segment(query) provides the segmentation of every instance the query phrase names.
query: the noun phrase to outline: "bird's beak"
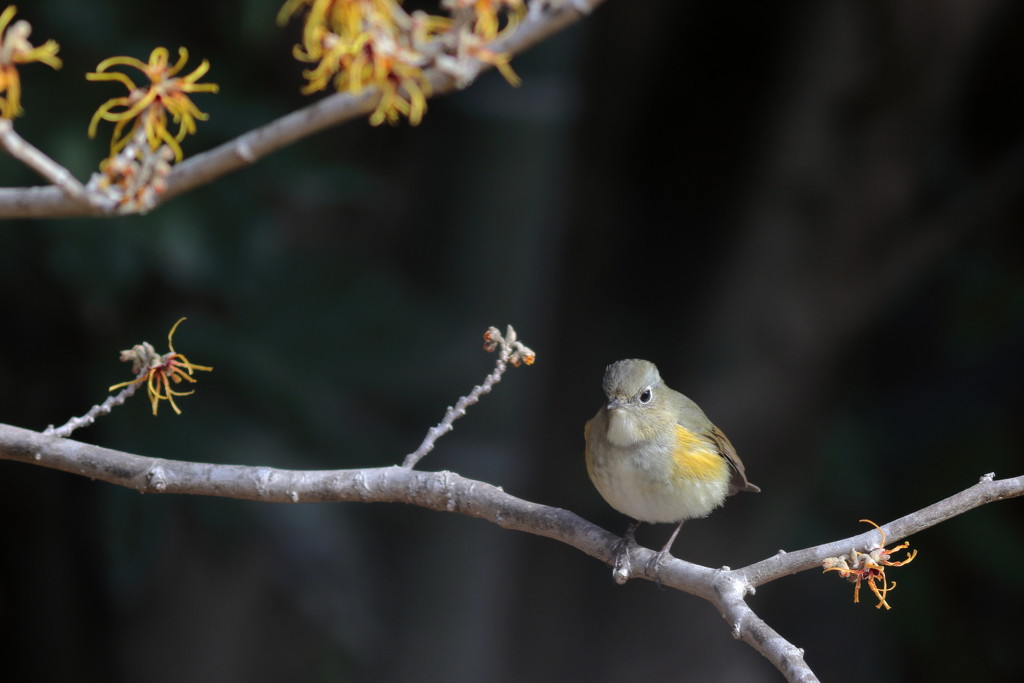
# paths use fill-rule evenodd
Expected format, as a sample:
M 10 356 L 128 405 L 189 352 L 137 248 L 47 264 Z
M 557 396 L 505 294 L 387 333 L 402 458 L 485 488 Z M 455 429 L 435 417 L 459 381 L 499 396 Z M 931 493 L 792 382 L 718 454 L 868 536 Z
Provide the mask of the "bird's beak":
M 618 398 L 611 398 L 607 405 L 607 410 L 613 410 L 620 407 L 624 405 L 623 401 Z

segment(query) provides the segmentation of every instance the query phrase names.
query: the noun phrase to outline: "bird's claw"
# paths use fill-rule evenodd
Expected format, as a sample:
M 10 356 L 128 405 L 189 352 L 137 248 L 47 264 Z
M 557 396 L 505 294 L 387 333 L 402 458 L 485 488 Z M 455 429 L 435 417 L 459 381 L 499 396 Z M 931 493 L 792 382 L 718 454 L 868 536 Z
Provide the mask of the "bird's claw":
M 663 549 L 655 554 L 645 565 L 645 575 L 649 576 L 653 575 L 655 582 L 659 589 L 664 588 L 660 580 L 660 568 L 665 557 L 668 553 L 667 549 Z
M 631 571 L 630 554 L 630 547 L 635 544 L 632 538 L 626 537 L 617 542 L 613 550 L 613 556 L 614 556 L 612 577 L 617 584 L 621 585 L 627 582 Z

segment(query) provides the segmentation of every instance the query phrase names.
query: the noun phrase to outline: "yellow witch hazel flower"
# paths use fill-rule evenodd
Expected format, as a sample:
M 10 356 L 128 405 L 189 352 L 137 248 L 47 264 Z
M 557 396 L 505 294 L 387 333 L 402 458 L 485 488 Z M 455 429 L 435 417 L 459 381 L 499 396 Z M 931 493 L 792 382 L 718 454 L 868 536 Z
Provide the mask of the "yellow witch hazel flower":
M 442 0 L 442 6 L 457 14 L 461 12 L 468 12 L 471 33 L 486 41 L 491 41 L 500 37 L 509 31 L 514 30 L 526 12 L 525 0 Z M 503 13 L 506 17 L 506 27 L 501 28 Z
M 294 15 L 306 10 L 301 43 L 292 50 L 296 59 L 316 65 L 303 73 L 308 83 L 302 90 L 305 95 L 323 90 L 332 84 L 337 91 L 358 94 L 370 87 L 376 87 L 382 96 L 370 119 L 372 126 L 385 122 L 395 124 L 404 117 L 414 126 L 422 120 L 430 92 L 430 83 L 424 71 L 427 67 L 438 66 L 455 74 L 460 83 L 468 83 L 479 70 L 478 62 L 493 64 L 511 84 L 518 85 L 518 78 L 509 65 L 507 56 L 488 50 L 487 45 L 515 28 L 526 11 L 524 0 L 443 0 L 442 5 L 452 13 L 452 17 L 433 16 L 421 11 L 406 13 L 397 0 L 288 0 L 278 13 L 278 23 L 283 24 Z
M 94 174 L 88 185 L 89 189 L 105 196 L 123 213 L 144 212 L 153 207 L 166 188 L 172 162 L 180 161 L 184 156 L 180 143 L 186 135 L 196 132 L 196 121 L 209 118 L 192 101 L 189 94 L 200 92 L 218 93 L 219 85 L 197 82 L 209 69 L 209 61 L 203 60 L 198 67 L 186 75 L 180 75 L 188 59 L 188 51 L 183 47 L 179 48 L 177 60 L 172 66 L 167 48 L 159 47 L 152 51 L 147 62 L 130 57 L 118 56 L 105 59 L 86 78 L 91 81 L 111 81 L 123 84 L 129 91 L 128 95 L 111 99 L 100 106 L 90 122 L 89 137 L 95 137 L 100 120 L 115 123 L 111 144 L 110 156 L 100 164 L 100 173 Z M 125 73 L 109 70 L 118 66 L 138 69 L 150 83 L 139 86 Z M 177 124 L 177 130 L 172 133 L 168 124 Z
M 889 583 L 886 574 L 886 567 L 900 567 L 909 563 L 917 556 L 917 550 L 907 550 L 909 543 L 905 542 L 891 548 L 885 548 L 886 538 L 885 531 L 869 520 L 862 518 L 861 522 L 870 524 L 880 531 L 881 539 L 878 546 L 867 552 L 859 552 L 852 548 L 848 555 L 826 558 L 822 563 L 824 572 L 836 571 L 840 576 L 855 584 L 854 603 L 859 602 L 859 592 L 862 581 L 866 581 L 870 589 L 878 599 L 877 608 L 892 609 L 887 600 L 887 593 L 896 587 L 896 582 Z M 905 559 L 897 561 L 892 559 L 893 554 L 901 550 L 906 553 Z
M 178 353 L 173 346 L 173 335 L 177 328 L 186 318 L 182 317 L 172 327 L 168 335 L 169 353 L 158 354 L 150 343 L 144 342 L 121 352 L 120 360 L 132 363 L 132 371 L 137 375 L 135 379 L 110 386 L 109 392 L 145 381 L 154 416 L 158 413 L 159 401 L 167 400 L 176 414 L 182 414 L 173 397 L 189 395 L 195 391 L 176 391 L 171 387 L 182 382 L 195 383 L 194 371 L 213 371 L 212 367 L 193 364 L 182 354 Z
M 407 14 L 395 0 L 288 0 L 278 13 L 278 23 L 283 25 L 290 17 L 308 7 L 303 30 L 302 43 L 292 51 L 297 60 L 317 64 L 303 73 L 307 83 L 301 92 L 308 94 L 326 89 L 332 83 L 337 91 L 358 94 L 373 85 L 381 90 L 382 98 L 370 119 L 370 124 L 397 123 L 403 115 L 414 125 L 419 123 L 426 109 L 426 99 L 431 90 L 422 69 L 429 61 L 424 52 L 428 44 L 438 32 L 447 26 L 447 20 L 418 12 L 414 17 Z
M 151 149 L 155 151 L 165 144 L 173 151 L 175 160 L 179 161 L 184 157 L 180 144 L 186 135 L 196 132 L 196 120 L 206 120 L 209 115 L 198 109 L 189 97 L 190 93 L 206 92 L 215 93 L 219 90 L 218 84 L 197 82 L 209 69 L 209 62 L 205 59 L 190 74 L 178 76 L 188 59 L 188 51 L 183 46 L 179 48 L 177 60 L 172 66 L 167 48 L 159 47 L 152 51 L 147 63 L 132 57 L 116 56 L 103 61 L 86 78 L 91 81 L 112 81 L 122 83 L 129 91 L 128 95 L 111 99 L 100 106 L 90 122 L 89 137 L 95 136 L 99 122 L 103 120 L 115 123 L 111 146 L 111 156 L 115 155 L 126 146 L 138 131 L 142 131 Z M 137 86 L 128 75 L 118 71 L 108 71 L 114 66 L 125 66 L 140 70 L 149 81 L 147 85 Z M 179 127 L 173 135 L 168 128 L 168 116 Z
M 508 55 L 490 49 L 490 43 L 503 38 L 516 29 L 527 12 L 524 0 L 442 0 L 442 5 L 453 14 L 453 25 L 459 27 L 450 59 L 445 59 L 445 68 L 463 84 L 467 83 L 475 77 L 479 69 L 477 62 L 489 63 L 497 69 L 510 85 L 518 86 L 521 81 L 510 65 Z
M 37 47 L 32 45 L 28 40 L 31 30 L 29 22 L 22 20 L 10 24 L 16 12 L 16 6 L 7 6 L 0 15 L 0 118 L 11 119 L 20 114 L 22 110 L 20 102 L 21 94 L 21 84 L 17 65 L 39 62 L 58 70 L 62 66 L 61 60 L 56 56 L 60 46 L 52 39 Z

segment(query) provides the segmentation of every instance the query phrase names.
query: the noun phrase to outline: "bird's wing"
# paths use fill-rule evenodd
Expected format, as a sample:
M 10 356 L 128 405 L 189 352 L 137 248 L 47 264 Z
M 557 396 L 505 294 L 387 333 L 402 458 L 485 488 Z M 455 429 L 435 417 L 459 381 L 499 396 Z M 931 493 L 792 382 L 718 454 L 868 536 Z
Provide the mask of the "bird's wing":
M 729 494 L 731 495 L 739 491 L 760 492 L 760 488 L 748 481 L 745 472 L 744 466 L 730 441 L 720 429 L 712 424 L 709 435 L 720 453 L 728 462 L 732 468 L 733 473 L 731 478 Z

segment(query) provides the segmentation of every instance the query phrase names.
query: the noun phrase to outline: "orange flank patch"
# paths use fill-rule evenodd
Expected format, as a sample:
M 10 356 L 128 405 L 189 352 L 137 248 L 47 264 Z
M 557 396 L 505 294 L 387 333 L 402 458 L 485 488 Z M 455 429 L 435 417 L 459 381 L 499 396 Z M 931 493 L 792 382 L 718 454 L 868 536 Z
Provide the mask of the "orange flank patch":
M 673 454 L 674 474 L 683 479 L 718 480 L 728 475 L 728 465 L 724 457 L 718 454 L 711 443 L 693 432 L 677 424 L 676 429 L 676 447 Z

